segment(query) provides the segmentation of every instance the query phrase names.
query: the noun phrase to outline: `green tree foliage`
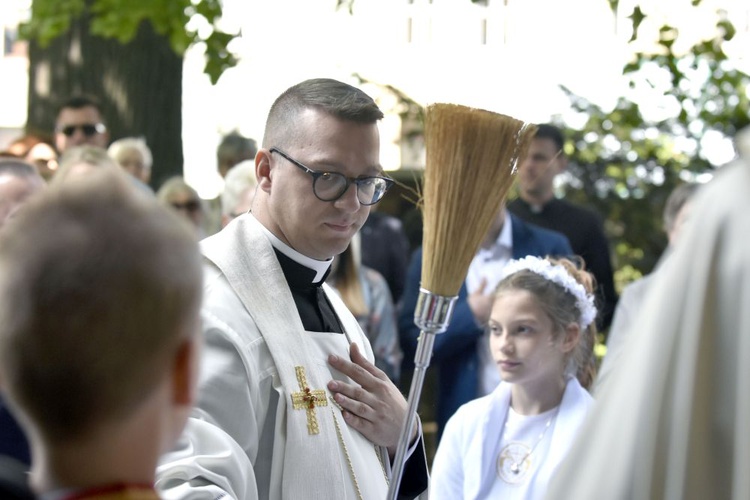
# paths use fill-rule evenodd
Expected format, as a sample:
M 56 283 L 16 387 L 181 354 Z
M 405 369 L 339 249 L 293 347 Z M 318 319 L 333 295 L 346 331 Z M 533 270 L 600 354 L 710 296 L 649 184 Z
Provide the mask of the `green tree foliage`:
M 33 0 L 30 20 L 21 27 L 21 33 L 25 38 L 35 40 L 43 48 L 70 29 L 72 21 L 87 12 L 90 17 L 89 31 L 93 35 L 117 40 L 124 45 L 136 37 L 142 22 L 148 21 L 156 33 L 166 37 L 173 51 L 182 57 L 189 46 L 199 43 L 205 44 L 206 63 L 205 70 L 214 84 L 225 70 L 236 65 L 238 59 L 227 48 L 230 41 L 237 35 L 224 32 L 216 26 L 222 15 L 221 0 Z M 195 18 L 208 29 L 202 30 L 187 29 L 188 23 Z
M 660 27 L 658 44 L 653 51 L 636 53 L 634 59 L 622 69 L 632 88 L 646 88 L 659 95 L 660 118 L 654 118 L 654 109 L 622 97 L 612 110 L 606 110 L 566 90 L 575 111 L 586 117 L 584 127 L 564 126 L 569 139 L 565 149 L 571 158 L 570 175 L 561 189 L 567 198 L 596 208 L 607 220 L 607 229 L 613 245 L 618 284 L 622 285 L 652 270 L 666 245 L 661 219 L 664 202 L 674 187 L 713 171 L 719 166 L 711 164 L 704 139 L 709 133 L 732 139 L 737 131 L 750 123 L 749 76 L 732 65 L 723 49 L 723 44 L 735 35 L 735 29 L 726 17 L 719 17 L 714 38 L 699 42 L 686 53 L 678 54 L 673 50 L 679 31 L 670 25 Z M 633 40 L 637 39 L 638 29 L 646 16 L 638 6 L 629 17 L 633 25 Z M 668 83 L 660 87 L 659 81 Z

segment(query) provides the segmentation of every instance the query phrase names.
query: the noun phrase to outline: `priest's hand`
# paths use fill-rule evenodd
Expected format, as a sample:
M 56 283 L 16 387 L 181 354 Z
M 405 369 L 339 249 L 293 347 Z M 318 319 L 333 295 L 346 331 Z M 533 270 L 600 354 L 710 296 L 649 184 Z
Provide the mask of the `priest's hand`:
M 407 402 L 399 390 L 384 372 L 367 360 L 356 344 L 352 343 L 350 349 L 351 362 L 336 355 L 329 356 L 329 362 L 333 367 L 353 380 L 357 384 L 350 384 L 335 380 L 328 382 L 328 388 L 333 394 L 335 401 L 342 407 L 342 413 L 347 424 L 354 428 L 375 444 L 386 447 L 391 457 L 395 455 L 402 425 L 408 409 Z M 416 436 L 418 426 L 416 424 L 409 442 L 413 442 Z

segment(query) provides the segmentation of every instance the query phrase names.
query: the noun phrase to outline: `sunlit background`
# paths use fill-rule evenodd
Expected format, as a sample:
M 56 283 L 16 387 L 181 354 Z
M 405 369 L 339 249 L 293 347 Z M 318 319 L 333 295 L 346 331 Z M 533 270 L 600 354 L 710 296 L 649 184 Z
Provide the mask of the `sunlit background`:
M 476 4 L 468 0 L 354 0 L 352 13 L 346 8 L 336 9 L 336 0 L 224 0 L 224 30 L 243 34 L 230 45 L 240 57 L 240 65 L 227 71 L 214 87 L 203 73 L 202 46 L 191 47 L 185 58 L 183 89 L 183 138 L 185 178 L 207 199 L 216 196 L 222 182 L 216 171 L 215 149 L 223 134 L 235 130 L 260 142 L 266 113 L 274 98 L 287 87 L 306 78 L 323 76 L 341 79 L 365 88 L 389 112 L 382 124 L 382 162 L 385 168 L 420 167 L 420 154 L 400 144 L 401 122 L 395 111 L 396 99 L 383 89 L 391 85 L 419 103 L 452 102 L 491 110 L 538 123 L 562 115 L 568 124 L 577 121 L 560 84 L 607 109 L 620 95 L 645 103 L 652 119 L 676 113 L 676 105 L 662 95 L 670 82 L 660 80 L 656 71 L 650 85 L 630 90 L 620 72 L 635 49 L 649 50 L 662 24 L 666 21 L 680 29 L 679 44 L 689 48 L 696 40 L 712 36 L 719 9 L 725 9 L 739 34 L 724 47 L 737 67 L 750 73 L 750 3 L 746 0 L 704 0 L 698 10 L 687 0 L 620 1 L 618 14 L 612 13 L 606 0 L 490 0 Z M 0 77 L 0 146 L 20 133 L 26 122 L 28 60 L 24 51 L 11 51 L 16 26 L 29 15 L 30 0 L 1 0 L 0 9 L 3 33 Z M 704 139 L 711 147 L 713 163 L 719 165 L 729 160 L 733 153 L 728 139 L 708 133 Z M 636 46 L 627 44 L 632 34 L 628 16 L 636 2 L 648 14 Z M 192 29 L 211 29 L 195 21 Z

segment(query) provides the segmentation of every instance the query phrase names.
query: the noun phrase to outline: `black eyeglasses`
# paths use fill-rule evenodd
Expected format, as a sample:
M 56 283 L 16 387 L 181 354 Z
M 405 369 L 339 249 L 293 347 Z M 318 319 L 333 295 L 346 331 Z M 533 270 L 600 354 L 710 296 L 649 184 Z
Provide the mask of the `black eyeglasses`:
M 390 187 L 394 184 L 393 180 L 385 177 L 373 176 L 354 178 L 350 178 L 340 173 L 334 172 L 322 172 L 311 169 L 277 148 L 272 146 L 269 152 L 278 154 L 313 177 L 313 191 L 316 197 L 322 201 L 336 201 L 344 195 L 353 182 L 356 186 L 358 199 L 360 204 L 368 206 L 376 203 L 382 199 Z
M 65 136 L 69 137 L 73 135 L 76 130 L 80 129 L 86 137 L 90 137 L 96 134 L 100 134 L 106 132 L 106 126 L 102 123 L 97 123 L 95 124 L 67 125 L 58 129 L 58 131 L 63 133 Z

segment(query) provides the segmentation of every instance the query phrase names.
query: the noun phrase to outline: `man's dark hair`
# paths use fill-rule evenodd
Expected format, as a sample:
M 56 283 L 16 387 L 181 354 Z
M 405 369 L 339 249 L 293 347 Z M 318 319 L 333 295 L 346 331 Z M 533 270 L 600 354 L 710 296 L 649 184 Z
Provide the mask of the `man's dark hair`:
M 225 165 L 227 169 L 236 164 L 244 159 L 249 159 L 254 158 L 257 152 L 257 144 L 255 140 L 250 138 L 245 137 L 236 132 L 232 132 L 223 137 L 217 149 L 217 159 L 220 166 Z
M 562 150 L 564 145 L 564 138 L 561 130 L 557 127 L 553 125 L 549 124 L 539 124 L 536 133 L 534 136 L 535 139 L 549 139 L 553 141 L 558 149 Z
M 293 86 L 280 95 L 272 105 L 267 119 L 263 143 L 265 147 L 273 147 L 279 138 L 285 135 L 299 113 L 310 108 L 317 109 L 342 119 L 364 124 L 374 123 L 383 118 L 384 115 L 373 99 L 361 90 L 348 84 L 332 79 L 319 78 L 307 80 Z
M 100 116 L 104 119 L 102 107 L 100 101 L 95 97 L 90 95 L 83 94 L 77 95 L 71 97 L 62 103 L 57 109 L 56 116 L 58 116 L 62 110 L 67 108 L 74 109 L 81 109 L 87 107 L 93 107 L 98 111 Z

